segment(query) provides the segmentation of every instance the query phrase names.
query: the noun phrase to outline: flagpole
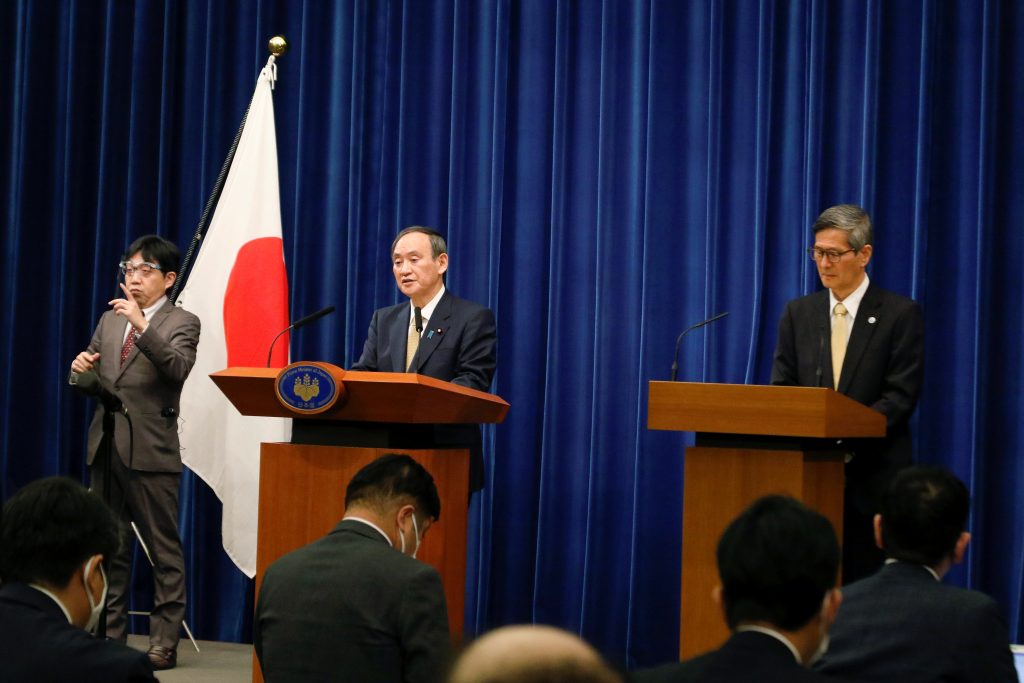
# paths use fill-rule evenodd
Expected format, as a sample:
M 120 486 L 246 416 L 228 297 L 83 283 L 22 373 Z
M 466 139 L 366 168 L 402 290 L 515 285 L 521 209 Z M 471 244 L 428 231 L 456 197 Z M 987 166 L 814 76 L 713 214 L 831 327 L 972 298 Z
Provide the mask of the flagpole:
M 241 122 L 216 180 L 215 185 L 206 203 L 197 225 L 195 233 L 185 254 L 181 268 L 168 298 L 172 304 L 176 301 L 180 289 L 186 278 L 195 250 L 205 235 L 210 214 L 220 196 L 248 117 L 249 109 L 247 104 L 246 110 L 243 114 Z M 272 62 L 283 55 L 288 50 L 288 43 L 283 35 L 275 35 L 268 42 L 268 49 L 272 56 Z

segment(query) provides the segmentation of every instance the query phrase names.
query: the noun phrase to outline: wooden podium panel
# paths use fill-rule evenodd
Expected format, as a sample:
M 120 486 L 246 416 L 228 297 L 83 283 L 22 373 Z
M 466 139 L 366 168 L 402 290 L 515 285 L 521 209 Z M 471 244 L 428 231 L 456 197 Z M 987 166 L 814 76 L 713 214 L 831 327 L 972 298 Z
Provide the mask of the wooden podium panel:
M 839 439 L 885 436 L 886 417 L 829 388 L 650 381 L 648 397 L 648 429 L 698 432 L 697 445 L 686 450 L 684 467 L 683 524 L 680 621 L 680 659 L 685 659 L 718 647 L 729 636 L 722 611 L 712 598 L 712 591 L 719 583 L 716 558 L 717 542 L 727 526 L 748 505 L 761 496 L 778 493 L 791 495 L 827 517 L 841 540 L 845 471 Z
M 412 450 L 305 445 L 281 443 L 262 443 L 260 457 L 260 501 L 258 529 L 256 591 L 258 595 L 264 571 L 274 560 L 329 533 L 343 517 L 345 489 L 357 471 L 384 453 L 400 452 L 408 454 L 427 469 L 433 477 L 442 503 L 441 516 L 424 537 L 417 558 L 439 569 L 445 591 L 450 628 L 454 642 L 461 640 L 464 616 L 469 450 Z M 254 655 L 254 681 L 259 683 L 263 680 Z
M 720 583 L 716 559 L 717 543 L 728 524 L 756 499 L 769 494 L 788 494 L 825 515 L 841 539 L 843 510 L 842 495 L 834 496 L 834 490 L 842 491 L 844 474 L 842 453 L 703 447 L 691 447 L 686 450 L 684 469 L 683 525 L 680 622 L 680 659 L 686 659 L 719 647 L 730 635 L 720 607 L 712 598 L 712 591 Z

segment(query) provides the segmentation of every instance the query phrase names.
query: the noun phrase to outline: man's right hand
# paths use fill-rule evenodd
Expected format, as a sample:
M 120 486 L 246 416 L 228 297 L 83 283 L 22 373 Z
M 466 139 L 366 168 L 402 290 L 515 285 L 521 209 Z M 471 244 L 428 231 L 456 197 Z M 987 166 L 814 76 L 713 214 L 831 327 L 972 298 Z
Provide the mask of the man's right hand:
M 71 367 L 72 371 L 76 373 L 83 373 L 93 370 L 95 363 L 100 359 L 100 353 L 90 353 L 86 351 L 82 351 L 73 361 Z

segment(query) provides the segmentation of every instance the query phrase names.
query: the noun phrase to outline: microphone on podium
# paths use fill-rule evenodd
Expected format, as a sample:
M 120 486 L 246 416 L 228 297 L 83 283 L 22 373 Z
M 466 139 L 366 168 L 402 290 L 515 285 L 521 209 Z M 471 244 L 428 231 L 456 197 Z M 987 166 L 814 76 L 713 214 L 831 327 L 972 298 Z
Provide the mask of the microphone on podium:
M 317 320 L 335 311 L 335 306 L 331 305 L 304 317 L 294 322 L 275 336 L 269 347 L 266 367 L 269 368 L 271 363 L 273 347 L 277 340 L 285 333 L 299 328 Z
M 678 366 L 678 355 L 682 339 L 688 332 L 702 327 L 727 316 L 730 312 L 723 312 L 703 321 L 693 325 L 682 332 L 677 338 L 674 355 L 674 359 L 671 368 L 671 377 L 670 381 L 676 381 Z

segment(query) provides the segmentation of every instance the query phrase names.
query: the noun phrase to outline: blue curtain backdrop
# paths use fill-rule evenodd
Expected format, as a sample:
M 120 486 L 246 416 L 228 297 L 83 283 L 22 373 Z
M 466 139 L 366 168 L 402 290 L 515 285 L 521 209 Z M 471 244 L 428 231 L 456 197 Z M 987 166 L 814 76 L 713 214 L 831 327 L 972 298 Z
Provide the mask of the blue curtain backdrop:
M 281 61 L 275 98 L 286 253 L 295 316 L 335 303 L 340 313 L 294 335 L 292 356 L 350 364 L 358 355 L 373 309 L 397 301 L 387 253 L 393 233 L 411 223 L 435 226 L 450 238 L 450 289 L 494 308 L 499 324 L 499 366 L 494 390 L 513 404 L 506 423 L 487 432 L 487 489 L 472 503 L 467 623 L 472 632 L 511 622 L 548 622 L 579 632 L 616 661 L 632 666 L 673 659 L 677 648 L 683 435 L 646 431 L 646 383 L 667 378 L 675 335 L 685 326 L 722 310 L 732 315 L 684 342 L 680 376 L 687 380 L 763 383 L 768 380 L 777 319 L 785 301 L 820 286 L 805 253 L 815 214 L 835 202 L 861 202 L 874 216 L 877 235 L 872 281 L 921 301 L 928 322 L 926 388 L 915 418 L 918 460 L 947 465 L 969 484 L 973 497 L 970 558 L 951 578 L 997 597 L 1017 640 L 1024 625 L 1024 429 L 1021 424 L 1024 229 L 1024 3 L 1009 0 L 575 1 L 94 1 L 12 0 L 0 4 L 8 48 L 0 69 L 10 105 L 0 108 L 3 269 L 0 273 L 0 335 L 6 380 L 0 398 L 0 492 L 5 498 L 31 479 L 60 472 L 84 478 L 84 434 L 91 407 L 63 387 L 68 367 L 115 291 L 115 265 L 124 245 L 140 233 L 158 231 L 186 247 L 245 108 L 272 34 L 285 33 L 292 49 Z M 189 622 L 201 638 L 250 640 L 252 588 L 220 550 L 220 505 L 201 480 L 184 476 L 181 521 L 189 565 Z M 145 609 L 147 577 L 139 578 L 135 603 Z

